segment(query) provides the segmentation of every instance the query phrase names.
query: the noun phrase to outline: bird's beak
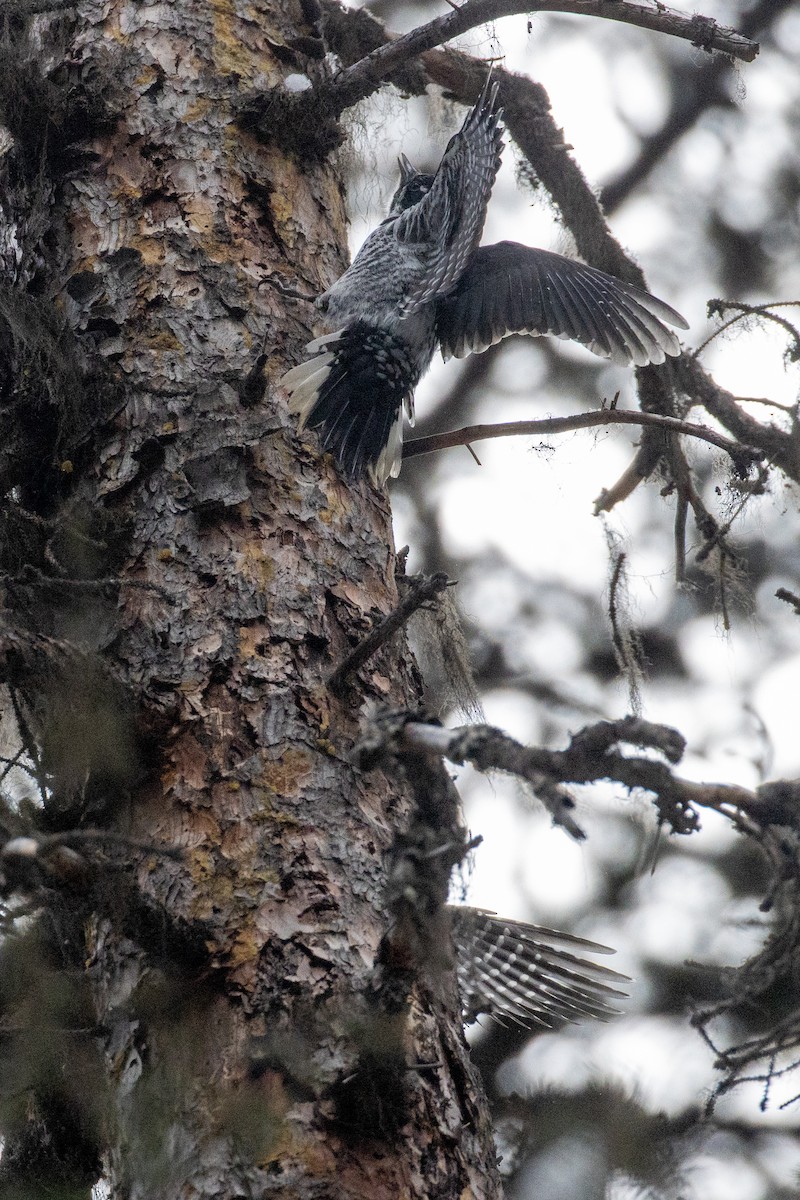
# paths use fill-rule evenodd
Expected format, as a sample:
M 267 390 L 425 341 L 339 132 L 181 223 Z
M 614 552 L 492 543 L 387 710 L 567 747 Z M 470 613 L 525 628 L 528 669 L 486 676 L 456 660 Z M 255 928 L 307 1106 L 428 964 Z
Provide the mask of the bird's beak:
M 401 184 L 405 184 L 416 175 L 416 170 L 404 154 L 398 158 L 398 162 L 401 178 Z

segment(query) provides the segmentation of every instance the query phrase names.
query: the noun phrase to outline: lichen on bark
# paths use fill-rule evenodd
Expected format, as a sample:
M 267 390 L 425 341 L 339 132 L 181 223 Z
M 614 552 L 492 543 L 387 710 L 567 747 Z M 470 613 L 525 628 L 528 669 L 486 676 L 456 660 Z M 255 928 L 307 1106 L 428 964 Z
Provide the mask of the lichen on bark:
M 29 622 L 91 661 L 89 698 L 22 681 L 33 731 L 49 745 L 49 777 L 60 781 L 56 821 L 105 823 L 125 837 L 184 850 L 181 860 L 139 850 L 132 871 L 141 906 L 129 920 L 115 919 L 127 893 L 112 871 L 89 914 L 86 959 L 107 1076 L 103 1171 L 115 1198 L 339 1195 L 494 1196 L 498 1188 L 488 1121 L 464 1045 L 455 997 L 421 978 L 400 1024 L 396 1096 L 380 1098 L 403 1115 L 390 1126 L 347 1124 L 331 1097 L 341 1079 L 363 1067 L 365 1029 L 377 1036 L 364 1002 L 386 927 L 386 854 L 410 813 L 410 791 L 394 772 L 362 775 L 348 757 L 369 703 L 411 708 L 419 702 L 415 670 L 403 638 L 393 638 L 361 672 L 355 693 L 335 697 L 325 680 L 354 643 L 397 603 L 390 506 L 368 483 L 347 486 L 311 439 L 297 435 L 275 382 L 313 331 L 314 309 L 275 284 L 316 295 L 343 270 L 346 248 L 342 182 L 332 161 L 305 164 L 238 120 L 247 96 L 280 85 L 293 43 L 309 33 L 295 6 L 227 0 L 213 5 L 92 0 L 73 13 L 35 17 L 31 29 L 40 70 L 61 87 L 101 74 L 104 121 L 77 133 L 70 172 L 52 175 L 45 265 L 54 300 L 84 364 L 96 366 L 115 387 L 113 412 L 102 411 L 47 517 L 73 532 L 59 541 L 58 568 L 85 583 L 113 574 L 119 586 L 80 589 L 29 609 Z M 242 383 L 260 360 L 264 397 L 243 404 Z M 175 930 L 185 930 L 192 953 L 181 959 Z M 94 741 L 75 775 L 75 745 Z M 57 714 L 75 717 L 53 738 Z

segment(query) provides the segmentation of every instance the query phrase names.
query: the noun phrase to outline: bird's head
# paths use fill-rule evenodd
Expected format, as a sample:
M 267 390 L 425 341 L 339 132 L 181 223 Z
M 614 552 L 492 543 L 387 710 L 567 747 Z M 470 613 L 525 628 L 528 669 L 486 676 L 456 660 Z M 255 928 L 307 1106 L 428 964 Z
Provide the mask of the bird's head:
M 434 175 L 423 174 L 416 171 L 404 154 L 397 160 L 400 168 L 400 183 L 393 197 L 389 211 L 389 216 L 396 216 L 419 202 L 429 191 L 434 179 Z

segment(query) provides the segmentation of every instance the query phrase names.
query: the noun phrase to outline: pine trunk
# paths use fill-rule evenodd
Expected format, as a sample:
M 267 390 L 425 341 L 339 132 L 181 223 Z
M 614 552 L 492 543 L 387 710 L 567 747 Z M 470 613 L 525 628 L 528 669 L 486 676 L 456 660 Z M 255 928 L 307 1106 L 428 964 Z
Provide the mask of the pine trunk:
M 479 1084 L 467 1057 L 455 995 L 422 978 L 384 1027 L 370 1022 L 368 996 L 386 920 L 386 853 L 411 814 L 409 789 L 392 771 L 358 772 L 348 758 L 370 704 L 412 708 L 419 700 L 413 663 L 401 637 L 386 646 L 343 699 L 331 695 L 324 682 L 339 659 L 397 600 L 390 511 L 386 496 L 365 483 L 347 487 L 310 438 L 298 437 L 276 382 L 313 332 L 314 308 L 285 290 L 316 296 L 347 262 L 342 180 L 331 160 L 308 165 L 236 119 L 246 99 L 280 85 L 298 40 L 315 33 L 299 19 L 299 3 L 87 3 L 76 14 L 35 17 L 36 67 L 67 95 L 76 81 L 91 101 L 69 134 L 69 168 L 51 183 L 45 248 L 55 298 L 88 363 L 102 359 L 104 401 L 116 409 L 85 454 L 63 464 L 66 501 L 80 527 L 59 557 L 73 575 L 121 577 L 119 589 L 78 591 L 49 621 L 48 633 L 86 656 L 68 703 L 38 702 L 42 741 L 65 824 L 104 822 L 127 837 L 184 850 L 180 862 L 142 849 L 131 872 L 110 871 L 88 927 L 88 968 L 110 1091 L 104 1123 L 104 1173 L 113 1200 L 257 1197 L 494 1197 L 499 1191 L 492 1138 Z M 368 1036 L 401 1046 L 402 1069 L 355 1090 L 357 1104 L 342 1103 L 343 1084 L 363 1073 Z M 20 271 L 23 289 L 42 267 Z

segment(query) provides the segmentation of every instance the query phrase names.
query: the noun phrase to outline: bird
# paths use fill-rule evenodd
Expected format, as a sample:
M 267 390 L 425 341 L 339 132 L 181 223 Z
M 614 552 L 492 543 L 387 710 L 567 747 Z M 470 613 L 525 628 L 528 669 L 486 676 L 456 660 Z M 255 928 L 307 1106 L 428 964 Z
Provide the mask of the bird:
M 527 1026 L 545 1026 L 588 1018 L 605 1020 L 618 1013 L 612 1002 L 628 994 L 613 986 L 629 978 L 583 956 L 614 953 L 613 949 L 577 936 L 522 922 L 507 920 L 480 908 L 448 905 L 455 951 L 455 963 L 464 1024 L 471 1024 L 483 1013 L 500 1023 L 508 1021 Z
M 678 338 L 668 326 L 687 329 L 687 321 L 669 305 L 644 290 L 572 258 L 509 241 L 479 246 L 503 147 L 498 85 L 489 72 L 480 96 L 448 144 L 434 175 L 417 172 L 405 156 L 399 157 L 400 181 L 385 219 L 367 237 L 347 271 L 315 301 L 331 330 L 306 345 L 309 358 L 292 368 L 279 380 L 290 396 L 289 410 L 299 416 L 299 427 L 317 430 L 322 448 L 331 452 L 348 481 L 367 475 L 378 488 L 400 471 L 404 410 L 413 426 L 415 388 L 431 363 L 438 346 L 445 360 L 484 350 L 510 334 L 552 335 L 573 340 L 617 364 L 643 366 L 681 353 Z

